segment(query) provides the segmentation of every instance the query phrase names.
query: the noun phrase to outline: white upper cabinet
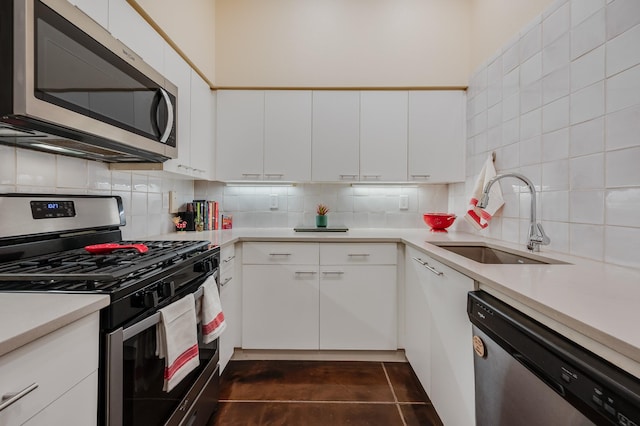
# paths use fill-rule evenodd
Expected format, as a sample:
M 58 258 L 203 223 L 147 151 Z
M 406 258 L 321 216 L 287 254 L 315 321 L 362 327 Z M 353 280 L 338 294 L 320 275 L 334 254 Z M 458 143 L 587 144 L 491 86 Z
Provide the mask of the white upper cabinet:
M 264 127 L 264 91 L 246 90 L 219 90 L 217 96 L 217 137 L 216 168 L 218 180 L 257 180 L 262 178 L 263 171 Z
M 164 49 L 165 41 L 147 22 L 143 17 L 139 14 L 128 4 L 126 0 L 109 0 L 109 30 L 111 34 L 131 49 L 147 63 L 157 71 L 162 73 L 164 66 Z
M 99 24 L 106 29 L 108 29 L 109 15 L 109 1 L 107 0 L 98 1 L 94 0 L 69 0 L 70 3 L 76 6 L 86 14 Z
M 311 118 L 312 96 L 310 91 L 285 90 L 287 91 L 265 91 L 264 153 L 264 169 L 263 174 L 265 180 L 306 181 L 311 180 Z
M 407 126 L 408 92 L 404 91 L 362 91 L 361 95 L 360 140 L 360 181 L 407 181 Z
M 313 96 L 313 105 L 312 160 L 312 180 L 322 182 L 357 181 L 359 176 L 359 149 L 360 127 L 359 123 L 360 109 L 360 93 L 356 91 L 314 91 Z
M 461 182 L 465 180 L 465 92 L 460 90 L 449 91 L 409 91 L 408 152 L 409 181 L 413 181 L 438 183 L 453 182 Z
M 164 72 L 164 76 L 170 81 L 178 87 L 177 106 L 177 131 L 176 138 L 178 150 L 178 157 L 167 161 L 163 163 L 163 169 L 171 172 L 189 175 L 189 170 L 191 158 L 191 70 L 189 66 L 170 46 L 166 45 L 165 50 L 166 62 Z
M 214 160 L 215 126 L 215 94 L 211 91 L 209 86 L 195 71 L 191 70 L 191 97 L 190 120 L 191 135 L 190 158 L 190 165 L 193 176 L 202 179 L 208 179 L 213 178 Z

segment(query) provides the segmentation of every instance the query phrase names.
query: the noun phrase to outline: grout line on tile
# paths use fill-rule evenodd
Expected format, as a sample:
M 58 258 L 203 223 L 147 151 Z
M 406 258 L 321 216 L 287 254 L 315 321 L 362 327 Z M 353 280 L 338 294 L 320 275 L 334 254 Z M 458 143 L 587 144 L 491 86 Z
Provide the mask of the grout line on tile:
M 382 363 L 381 361 L 381 365 L 386 378 L 392 393 L 395 403 L 396 408 L 401 419 L 403 426 L 407 426 L 407 424 L 405 420 L 400 406 L 398 403 L 398 399 L 396 394 L 385 366 L 383 361 Z

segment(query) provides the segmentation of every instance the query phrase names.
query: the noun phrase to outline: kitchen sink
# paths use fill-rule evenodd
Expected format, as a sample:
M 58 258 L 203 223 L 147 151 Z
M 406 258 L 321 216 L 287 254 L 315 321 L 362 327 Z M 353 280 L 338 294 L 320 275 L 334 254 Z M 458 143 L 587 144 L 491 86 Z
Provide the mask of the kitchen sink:
M 435 243 L 434 245 L 479 263 L 488 264 L 566 264 L 566 262 L 547 258 L 532 254 L 524 254 L 512 252 L 505 248 L 500 248 L 480 243 L 476 244 Z

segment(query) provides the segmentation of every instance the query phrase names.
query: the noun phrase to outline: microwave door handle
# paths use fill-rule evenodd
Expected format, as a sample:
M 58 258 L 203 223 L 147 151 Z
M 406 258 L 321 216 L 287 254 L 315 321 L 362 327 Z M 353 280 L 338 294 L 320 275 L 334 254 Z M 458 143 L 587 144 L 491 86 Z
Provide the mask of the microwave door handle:
M 169 96 L 168 92 L 162 88 L 159 88 L 159 91 L 166 105 L 167 109 L 167 122 L 163 133 L 160 139 L 160 143 L 166 143 L 171 133 L 173 127 L 174 117 L 174 112 L 173 105 Z

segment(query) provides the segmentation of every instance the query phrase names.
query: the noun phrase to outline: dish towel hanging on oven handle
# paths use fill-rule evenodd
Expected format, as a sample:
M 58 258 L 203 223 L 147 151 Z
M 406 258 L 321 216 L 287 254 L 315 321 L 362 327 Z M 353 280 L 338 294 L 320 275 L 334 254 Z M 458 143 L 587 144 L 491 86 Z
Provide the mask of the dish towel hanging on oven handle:
M 467 212 L 464 217 L 475 229 L 480 230 L 486 228 L 496 211 L 501 208 L 504 203 L 502 192 L 499 184 L 493 184 L 488 195 L 490 196 L 488 205 L 484 210 L 477 207 L 478 202 L 482 197 L 484 189 L 490 179 L 496 176 L 496 172 L 493 161 L 493 157 L 489 155 L 476 181 L 470 201 Z
M 200 319 L 202 327 L 203 340 L 205 344 L 211 342 L 220 336 L 227 326 L 222 308 L 220 297 L 216 281 L 216 276 L 212 274 L 201 286 L 203 293 L 200 305 Z
M 197 324 L 195 308 L 195 300 L 193 294 L 190 294 L 160 310 L 160 322 L 156 325 L 157 339 L 157 345 L 156 352 L 159 358 L 165 358 L 164 385 L 163 390 L 169 392 L 185 377 L 199 365 L 199 356 L 197 334 Z

